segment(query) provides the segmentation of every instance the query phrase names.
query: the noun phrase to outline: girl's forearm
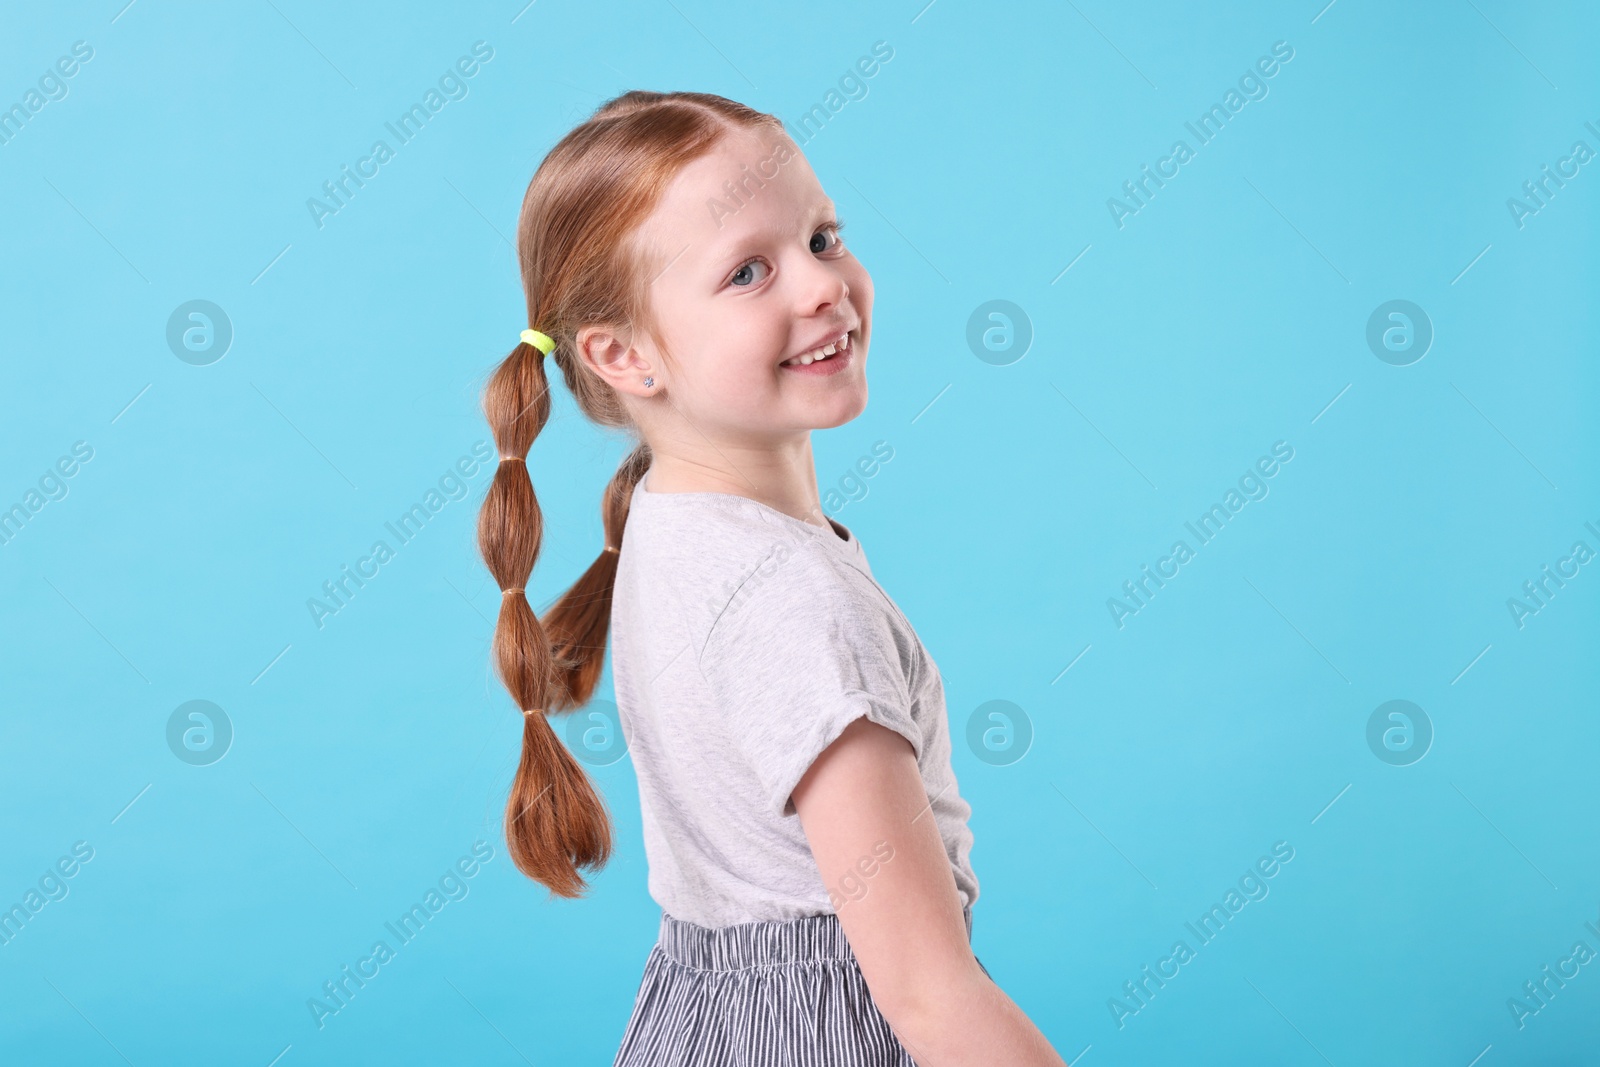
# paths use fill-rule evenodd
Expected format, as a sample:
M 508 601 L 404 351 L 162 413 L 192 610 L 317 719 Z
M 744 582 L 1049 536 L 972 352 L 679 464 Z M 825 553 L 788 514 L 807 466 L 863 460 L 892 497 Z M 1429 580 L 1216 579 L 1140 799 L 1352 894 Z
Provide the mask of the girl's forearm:
M 920 1067 L 990 1067 L 994 1064 L 1005 1064 L 1009 1067 L 1065 1067 L 1065 1062 L 1024 1012 L 984 973 L 974 966 L 971 975 L 926 994 L 918 1001 L 890 1012 L 881 1008 L 894 1033 Z

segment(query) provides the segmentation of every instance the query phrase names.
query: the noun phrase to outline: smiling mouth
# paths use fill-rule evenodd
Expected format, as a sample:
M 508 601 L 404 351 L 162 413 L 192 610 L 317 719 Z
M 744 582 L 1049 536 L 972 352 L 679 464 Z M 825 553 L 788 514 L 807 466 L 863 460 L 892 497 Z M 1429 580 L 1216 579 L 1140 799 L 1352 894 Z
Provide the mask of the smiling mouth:
M 784 361 L 779 365 L 784 367 L 803 366 L 816 362 L 828 359 L 836 355 L 847 355 L 851 349 L 852 339 L 851 333 L 847 331 L 839 341 L 830 343 L 812 351 Z

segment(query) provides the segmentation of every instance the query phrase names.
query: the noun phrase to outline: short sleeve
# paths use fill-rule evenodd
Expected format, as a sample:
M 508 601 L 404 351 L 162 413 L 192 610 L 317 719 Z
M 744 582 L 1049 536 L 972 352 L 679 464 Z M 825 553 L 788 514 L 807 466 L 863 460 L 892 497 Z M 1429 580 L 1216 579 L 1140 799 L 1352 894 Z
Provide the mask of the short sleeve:
M 910 679 L 888 612 L 827 563 L 800 553 L 734 596 L 716 620 L 700 656 L 701 669 L 724 721 L 719 732 L 733 750 L 744 757 L 759 784 L 766 810 L 777 819 L 793 813 L 789 795 L 815 760 L 854 719 L 864 717 L 907 738 L 920 762 L 923 748 L 923 733 L 911 714 Z

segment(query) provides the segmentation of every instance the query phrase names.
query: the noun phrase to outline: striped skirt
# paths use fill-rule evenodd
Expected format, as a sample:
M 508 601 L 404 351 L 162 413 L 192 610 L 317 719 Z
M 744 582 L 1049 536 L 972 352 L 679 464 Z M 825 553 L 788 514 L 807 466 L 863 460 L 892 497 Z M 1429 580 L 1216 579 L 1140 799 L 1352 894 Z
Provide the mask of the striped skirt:
M 649 956 L 615 1067 L 916 1067 L 874 1003 L 836 915 L 829 913 L 792 920 L 748 923 L 720 929 L 704 928 L 663 913 L 659 937 Z M 971 908 L 965 907 L 963 915 L 970 943 L 972 924 Z

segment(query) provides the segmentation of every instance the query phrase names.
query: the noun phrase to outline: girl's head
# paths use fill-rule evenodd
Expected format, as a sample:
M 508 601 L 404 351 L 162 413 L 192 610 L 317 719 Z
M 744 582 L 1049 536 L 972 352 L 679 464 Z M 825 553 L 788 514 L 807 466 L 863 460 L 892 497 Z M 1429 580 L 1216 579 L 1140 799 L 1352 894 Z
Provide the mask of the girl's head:
M 580 707 L 594 691 L 602 670 L 617 552 L 605 551 L 539 621 L 523 592 L 542 542 L 542 517 L 524 458 L 551 413 L 546 358 L 554 363 L 581 411 L 598 424 L 628 431 L 636 444 L 608 485 L 601 505 L 606 547 L 620 548 L 631 493 L 654 459 L 663 457 L 740 482 L 740 471 L 782 457 L 809 456 L 809 431 L 849 422 L 864 409 L 872 288 L 867 272 L 840 241 L 833 206 L 778 119 L 713 94 L 634 92 L 608 102 L 554 146 L 536 172 L 524 198 L 517 239 L 530 325 L 556 341 L 550 356 L 519 343 L 487 383 L 483 405 L 502 457 L 479 516 L 479 542 L 486 564 L 504 592 L 493 646 L 499 674 L 525 715 L 523 752 L 505 813 L 508 848 L 519 869 L 561 896 L 577 896 L 587 887 L 577 869 L 603 867 L 610 852 L 609 819 L 587 776 L 554 734 L 545 714 Z M 782 365 L 841 339 L 832 356 L 810 365 Z
M 660 458 L 664 453 L 713 468 L 804 442 L 810 430 L 840 425 L 860 415 L 867 397 L 864 367 L 872 299 L 871 278 L 841 240 L 836 212 L 806 161 L 787 135 L 764 124 L 720 130 L 699 156 L 682 164 L 624 244 L 641 286 L 640 315 L 628 324 L 585 323 L 577 326 L 574 347 L 584 368 L 621 397 L 633 424 Z M 779 365 L 848 338 L 848 347 L 813 367 Z

